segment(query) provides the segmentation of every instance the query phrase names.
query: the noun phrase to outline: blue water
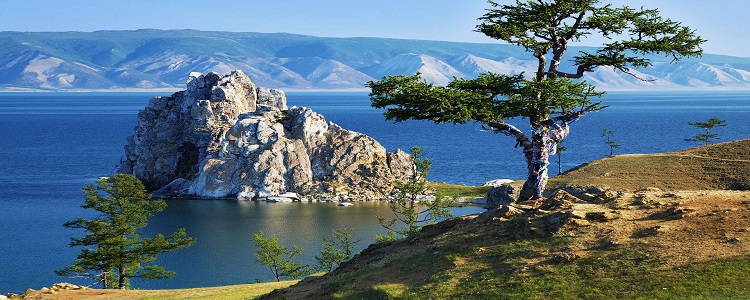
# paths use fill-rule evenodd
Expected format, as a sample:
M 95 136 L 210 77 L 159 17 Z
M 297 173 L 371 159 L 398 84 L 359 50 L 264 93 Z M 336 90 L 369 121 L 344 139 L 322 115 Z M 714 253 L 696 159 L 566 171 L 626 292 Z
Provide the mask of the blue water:
M 82 201 L 81 187 L 101 176 L 110 175 L 123 152 L 123 145 L 136 123 L 136 114 L 154 94 L 0 93 L 0 248 L 0 293 L 22 291 L 29 287 L 38 288 L 62 281 L 85 283 L 84 279 L 58 278 L 52 271 L 71 264 L 80 249 L 68 247 L 70 237 L 81 233 L 61 227 L 64 222 L 92 213 L 77 207 Z M 278 235 L 285 245 L 296 244 L 306 249 L 304 259 L 310 262 L 319 250 L 320 238 L 330 234 L 330 229 L 345 225 L 353 228 L 363 241 L 359 249 L 371 242 L 374 233 L 381 233 L 374 216 L 388 214 L 388 207 L 375 203 L 364 203 L 346 208 L 314 203 L 275 204 L 204 200 L 200 201 L 169 201 L 167 210 L 154 217 L 146 231 L 169 233 L 182 226 L 199 241 L 192 247 L 160 256 L 158 263 L 179 273 L 175 279 L 135 283 L 137 288 L 168 288 L 210 286 L 271 280 L 270 272 L 255 262 L 250 236 L 259 230 Z M 565 169 L 608 155 L 609 149 L 601 136 L 602 128 L 614 130 L 614 141 L 621 145 L 615 154 L 673 151 L 695 146 L 682 140 L 701 132 L 686 123 L 715 117 L 727 120 L 727 126 L 714 130 L 725 141 L 750 138 L 750 127 L 746 126 L 750 109 L 750 91 L 692 92 L 618 92 L 605 95 L 604 102 L 610 106 L 607 110 L 590 114 L 571 125 L 573 131 L 565 142 L 563 165 Z M 366 93 L 288 93 L 288 104 L 312 108 L 343 127 L 371 135 L 391 151 L 397 148 L 406 149 L 414 145 L 422 146 L 433 164 L 430 180 L 476 185 L 495 178 L 522 179 L 525 167 L 520 149 L 513 149 L 515 141 L 508 137 L 480 131 L 479 125 L 437 125 L 427 122 L 409 122 L 394 124 L 383 119 L 381 111 L 370 108 Z M 513 124 L 523 129 L 528 127 L 523 120 L 513 120 Z M 456 213 L 472 213 L 477 208 L 466 208 Z

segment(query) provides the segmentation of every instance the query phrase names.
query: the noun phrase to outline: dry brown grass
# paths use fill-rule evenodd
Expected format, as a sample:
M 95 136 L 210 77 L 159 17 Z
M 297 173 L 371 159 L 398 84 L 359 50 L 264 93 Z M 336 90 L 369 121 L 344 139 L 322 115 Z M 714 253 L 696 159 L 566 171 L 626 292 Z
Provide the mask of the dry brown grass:
M 706 146 L 671 153 L 624 155 L 606 158 L 585 164 L 550 179 L 549 186 L 572 185 L 583 185 L 606 186 L 617 189 L 632 191 L 648 187 L 654 187 L 665 190 L 722 190 L 726 189 L 745 190 L 750 189 L 750 175 L 747 170 L 750 170 L 750 139 Z

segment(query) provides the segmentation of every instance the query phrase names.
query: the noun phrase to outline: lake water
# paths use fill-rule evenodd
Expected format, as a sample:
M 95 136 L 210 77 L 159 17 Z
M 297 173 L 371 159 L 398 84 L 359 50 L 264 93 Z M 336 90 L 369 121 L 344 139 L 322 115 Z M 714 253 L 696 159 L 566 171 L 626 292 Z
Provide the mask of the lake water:
M 64 222 L 91 214 L 77 207 L 83 200 L 80 188 L 101 176 L 110 175 L 123 152 L 123 145 L 136 123 L 136 114 L 154 94 L 40 93 L 0 93 L 0 293 L 24 291 L 27 287 L 38 288 L 62 281 L 85 283 L 82 279 L 58 278 L 52 271 L 71 264 L 80 248 L 68 248 L 69 238 L 81 233 L 61 227 Z M 319 250 L 321 238 L 330 236 L 331 229 L 349 225 L 361 239 L 360 250 L 373 241 L 373 235 L 384 231 L 377 224 L 375 215 L 389 215 L 388 206 L 377 203 L 358 203 L 350 208 L 321 203 L 266 203 L 196 200 L 171 200 L 166 210 L 154 216 L 146 232 L 170 233 L 182 226 L 199 241 L 192 247 L 160 256 L 158 263 L 179 273 L 174 279 L 138 282 L 133 285 L 138 288 L 170 288 L 210 286 L 272 280 L 270 271 L 256 262 L 250 236 L 259 230 L 278 235 L 284 245 L 296 244 L 306 249 L 302 259 L 310 263 Z M 615 154 L 666 152 L 695 146 L 682 140 L 701 132 L 686 123 L 715 117 L 727 120 L 727 126 L 714 130 L 725 141 L 749 138 L 750 91 L 693 91 L 688 92 L 615 92 L 605 95 L 604 102 L 611 106 L 607 110 L 590 114 L 571 125 L 572 132 L 564 144 L 570 149 L 564 152 L 563 165 L 565 169 L 608 155 L 609 149 L 601 136 L 602 128 L 614 130 L 614 141 L 621 145 Z M 476 185 L 495 178 L 522 179 L 525 167 L 522 154 L 512 138 L 481 131 L 479 125 L 437 125 L 427 122 L 392 123 L 383 119 L 381 111 L 370 108 L 366 93 L 287 93 L 288 104 L 312 108 L 343 127 L 373 136 L 390 151 L 419 145 L 434 163 L 429 180 Z M 476 207 L 458 209 L 457 215 L 480 211 Z M 528 127 L 522 119 L 510 122 L 523 129 Z

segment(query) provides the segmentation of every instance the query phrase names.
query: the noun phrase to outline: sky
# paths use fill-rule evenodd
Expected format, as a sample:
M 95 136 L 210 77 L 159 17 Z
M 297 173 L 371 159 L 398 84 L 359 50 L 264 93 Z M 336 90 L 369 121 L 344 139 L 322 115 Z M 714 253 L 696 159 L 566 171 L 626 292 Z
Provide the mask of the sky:
M 498 42 L 473 30 L 489 5 L 486 0 L 222 0 L 26 0 L 21 1 L 1 1 L 0 6 L 0 31 L 76 31 L 158 29 L 192 29 L 214 31 L 257 32 L 271 33 L 282 32 L 328 37 L 378 37 L 488 43 Z M 747 13 L 750 9 L 750 0 L 603 0 L 603 2 L 634 7 L 658 8 L 664 16 L 679 21 L 692 28 L 703 38 L 708 40 L 703 47 L 705 53 L 750 57 L 750 24 Z M 495 0 L 502 4 L 511 4 L 516 0 Z

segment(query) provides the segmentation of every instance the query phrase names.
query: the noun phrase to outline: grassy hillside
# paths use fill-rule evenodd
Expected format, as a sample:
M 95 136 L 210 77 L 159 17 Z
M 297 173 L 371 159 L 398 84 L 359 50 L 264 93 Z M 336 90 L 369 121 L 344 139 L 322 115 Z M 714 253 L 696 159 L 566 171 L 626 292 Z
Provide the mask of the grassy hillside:
M 700 147 L 671 153 L 642 155 L 622 155 L 603 159 L 584 164 L 563 174 L 550 179 L 549 186 L 570 185 L 586 185 L 605 186 L 617 189 L 635 190 L 647 187 L 654 187 L 667 190 L 702 190 L 723 189 L 746 190 L 750 188 L 750 140 L 744 140 Z
M 263 297 L 269 299 L 607 299 L 746 299 L 750 296 L 750 256 L 750 232 L 750 193 L 717 191 L 713 192 L 683 193 L 646 192 L 620 195 L 603 203 L 590 203 L 563 196 L 558 208 L 534 211 L 514 210 L 515 214 L 496 212 L 492 215 L 457 219 L 426 228 L 415 238 L 382 245 L 373 245 L 347 264 L 322 277 L 306 279 L 295 285 Z

